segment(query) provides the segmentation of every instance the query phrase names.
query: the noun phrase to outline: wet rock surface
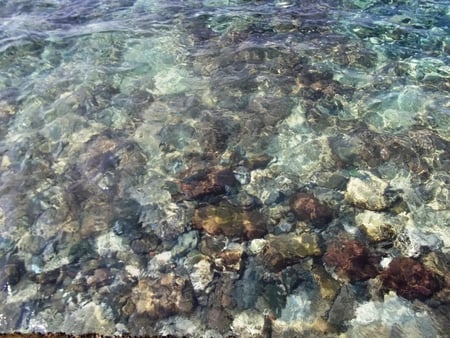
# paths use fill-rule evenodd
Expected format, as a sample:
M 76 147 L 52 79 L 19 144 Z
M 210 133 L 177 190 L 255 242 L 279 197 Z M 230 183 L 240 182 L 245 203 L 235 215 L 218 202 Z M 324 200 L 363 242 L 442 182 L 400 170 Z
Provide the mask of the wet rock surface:
M 344 323 L 354 318 L 354 313 L 356 306 L 356 295 L 354 291 L 350 286 L 346 285 L 342 286 L 328 314 L 328 322 L 333 325 L 341 326 Z
M 234 238 L 235 237 L 248 240 L 263 237 L 267 232 L 265 221 L 261 214 L 256 210 L 249 210 L 251 211 L 242 210 L 231 205 L 226 202 L 223 202 L 216 206 L 212 205 L 201 207 L 195 211 L 193 222 L 194 227 L 195 227 L 213 235 L 217 235 L 222 234 L 228 237 Z
M 438 251 L 442 248 L 443 244 L 442 240 L 436 235 L 431 233 L 427 233 L 420 230 L 416 228 L 408 227 L 404 231 L 398 232 L 398 236 L 394 243 L 402 253 L 405 256 L 415 258 L 428 251 Z
M 235 175 L 231 169 L 216 170 L 205 170 L 186 177 L 181 183 L 181 189 L 187 198 L 195 199 L 199 199 L 211 196 L 223 195 L 227 192 L 227 188 L 235 186 L 240 183 L 236 180 Z
M 356 240 L 344 240 L 342 241 L 335 241 L 329 244 L 323 257 L 323 260 L 327 267 L 331 269 L 341 279 L 353 281 L 364 280 L 375 277 L 378 273 L 378 263 L 379 259 L 375 256 L 371 254 L 369 250 L 363 243 Z
M 357 226 L 361 227 L 370 239 L 376 242 L 387 241 L 392 240 L 396 234 L 400 232 L 400 231 L 407 221 L 407 217 L 403 217 L 394 218 L 387 215 L 383 213 L 365 210 L 361 213 L 358 213 L 355 217 L 355 222 Z
M 391 204 L 387 196 L 386 191 L 388 187 L 388 183 L 369 172 L 361 172 L 361 177 L 351 177 L 348 182 L 345 196 L 346 201 L 355 206 L 368 210 L 379 211 L 386 209 Z
M 319 256 L 321 253 L 318 236 L 313 233 L 305 233 L 301 235 L 289 234 L 285 234 L 274 236 L 267 236 L 265 247 L 263 254 L 263 259 L 266 265 L 272 270 L 279 271 L 290 265 L 297 263 L 303 258 L 310 256 Z
M 418 298 L 419 299 L 423 299 L 431 296 L 432 294 L 440 289 L 440 283 L 434 273 L 428 269 L 421 263 L 411 258 L 403 257 L 399 257 L 393 259 L 386 270 L 382 272 L 381 277 L 384 287 L 396 291 L 398 295 L 410 300 Z
M 321 202 L 311 194 L 303 193 L 296 193 L 290 200 L 290 205 L 292 210 L 298 219 L 298 220 L 303 221 L 310 222 L 313 226 L 320 227 L 324 227 L 332 220 L 333 216 L 333 212 L 331 208 L 325 204 Z
M 140 280 L 137 286 L 133 288 L 131 300 L 134 304 L 137 315 L 145 315 L 152 319 L 159 319 L 175 315 L 186 314 L 190 313 L 193 309 L 195 304 L 194 295 L 191 283 L 188 278 L 182 277 L 170 273 L 162 275 L 158 280 L 144 279 Z

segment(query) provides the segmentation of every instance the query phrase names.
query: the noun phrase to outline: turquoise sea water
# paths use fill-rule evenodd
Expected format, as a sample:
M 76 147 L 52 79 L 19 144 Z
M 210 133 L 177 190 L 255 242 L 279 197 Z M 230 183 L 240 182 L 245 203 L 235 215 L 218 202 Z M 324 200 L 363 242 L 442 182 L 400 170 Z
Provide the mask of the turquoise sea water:
M 199 337 L 319 336 L 442 337 L 448 335 L 450 213 L 450 1 L 408 1 L 344 0 L 302 1 L 184 0 L 43 1 L 0 0 L 0 320 L 0 331 L 124 334 L 168 334 Z M 431 295 L 409 299 L 380 279 L 391 258 L 408 256 L 434 272 L 440 288 Z M 358 239 L 377 260 L 377 275 L 356 280 L 341 275 L 322 259 L 334 240 Z M 277 264 L 269 259 L 272 242 L 285 236 L 314 235 L 314 254 L 301 254 L 293 248 L 295 259 L 283 257 Z M 332 220 L 320 226 L 296 213 L 293 200 L 299 191 L 310 194 L 332 209 Z M 234 224 L 264 224 L 264 233 L 255 236 L 224 229 Z M 350 183 L 372 182 L 361 187 L 364 197 L 351 197 Z M 378 207 L 376 194 L 391 201 Z

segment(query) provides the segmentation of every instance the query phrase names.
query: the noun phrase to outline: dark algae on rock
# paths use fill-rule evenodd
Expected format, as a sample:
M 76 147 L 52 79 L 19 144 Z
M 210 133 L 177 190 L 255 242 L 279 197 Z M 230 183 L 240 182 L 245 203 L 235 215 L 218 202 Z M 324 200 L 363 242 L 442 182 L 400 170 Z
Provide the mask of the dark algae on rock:
M 417 299 L 425 299 L 431 296 L 441 288 L 439 280 L 435 274 L 421 263 L 411 258 L 405 257 L 398 257 L 393 259 L 386 270 L 382 272 L 381 279 L 384 287 L 395 291 L 398 295 L 410 300 Z

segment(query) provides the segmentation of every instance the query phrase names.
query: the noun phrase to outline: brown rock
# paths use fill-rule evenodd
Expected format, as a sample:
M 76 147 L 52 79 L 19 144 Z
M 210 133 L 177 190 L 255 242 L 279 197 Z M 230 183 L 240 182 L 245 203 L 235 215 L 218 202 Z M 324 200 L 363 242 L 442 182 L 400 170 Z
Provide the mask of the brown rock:
M 0 271 L 1 275 L 0 280 L 3 286 L 6 282 L 11 285 L 15 285 L 19 283 L 26 270 L 23 261 L 14 255 L 8 258 L 6 263 Z
M 139 255 L 143 255 L 148 254 L 152 251 L 156 250 L 161 241 L 160 240 L 156 235 L 152 233 L 153 234 L 143 234 L 141 238 L 134 239 L 130 242 L 130 246 L 134 253 Z
M 153 319 L 160 319 L 179 314 L 185 314 L 191 312 L 194 307 L 194 294 L 192 286 L 188 278 L 169 273 L 161 276 L 158 280 L 148 279 L 141 279 L 136 287 L 132 289 L 132 294 L 131 298 L 136 307 L 137 314 L 144 314 Z
M 94 274 L 88 277 L 87 276 L 86 282 L 88 286 L 93 287 L 100 287 L 108 284 L 113 280 L 113 276 L 110 273 L 109 269 L 103 268 L 99 268 L 94 271 Z
M 136 312 L 136 307 L 132 300 L 129 297 L 125 302 L 121 309 L 123 315 L 128 317 L 129 316 Z
M 308 256 L 316 256 L 322 254 L 318 242 L 318 238 L 316 234 L 310 233 L 305 233 L 301 235 L 285 234 L 274 236 L 268 236 L 266 246 L 263 254 L 264 260 L 267 266 L 276 271 L 279 271 L 290 265 L 297 263 L 301 259 Z
M 228 237 L 235 237 L 247 240 L 249 239 L 262 238 L 267 232 L 266 225 L 261 214 L 256 210 L 245 211 L 233 206 L 226 202 L 222 202 L 218 206 L 212 205 L 207 205 L 196 210 L 194 215 L 193 222 L 194 227 L 202 230 L 212 235 L 217 235 L 222 234 Z
M 215 260 L 215 265 L 219 268 L 223 270 L 230 271 L 239 272 L 242 270 L 243 266 L 242 256 L 244 251 L 242 246 L 236 244 L 220 252 Z
M 431 296 L 432 294 L 440 289 L 439 282 L 435 274 L 421 263 L 409 257 L 398 257 L 393 259 L 386 270 L 382 272 L 381 279 L 384 287 L 396 291 L 398 295 L 410 300 L 418 298 L 419 299 L 423 299 Z
M 72 173 L 75 184 L 72 189 L 76 189 L 78 193 L 76 199 L 89 199 L 92 194 L 102 194 L 120 195 L 125 192 L 129 183 L 141 174 L 145 172 L 146 157 L 138 145 L 112 132 L 105 132 L 101 134 L 93 136 L 89 141 L 85 143 L 81 153 L 73 156 L 75 161 L 74 170 Z M 73 153 L 80 150 L 73 149 Z
M 272 159 L 271 157 L 265 154 L 254 156 L 253 156 L 249 158 L 244 161 L 244 165 L 251 170 L 259 169 L 263 169 L 264 168 L 269 164 Z
M 291 208 L 296 216 L 300 221 L 304 221 L 311 222 L 315 226 L 321 227 L 327 224 L 331 221 L 333 217 L 333 213 L 332 209 L 328 206 L 322 203 L 316 198 L 312 194 L 304 193 L 297 193 L 291 198 L 290 203 Z
M 335 298 L 338 291 L 339 291 L 340 283 L 330 276 L 326 271 L 323 266 L 317 265 L 313 267 L 312 272 L 313 276 L 319 287 L 321 298 L 327 301 L 333 301 Z
M 364 244 L 356 240 L 346 240 L 342 241 L 336 241 L 330 244 L 323 258 L 324 263 L 329 267 L 332 268 L 339 278 L 351 281 L 364 280 L 375 277 L 378 273 L 378 258 L 370 254 L 368 249 L 364 245 Z
M 220 195 L 226 193 L 226 186 L 234 186 L 238 184 L 233 172 L 231 169 L 208 169 L 199 171 L 183 179 L 181 183 L 181 189 L 185 196 L 190 199 L 201 199 L 210 195 Z

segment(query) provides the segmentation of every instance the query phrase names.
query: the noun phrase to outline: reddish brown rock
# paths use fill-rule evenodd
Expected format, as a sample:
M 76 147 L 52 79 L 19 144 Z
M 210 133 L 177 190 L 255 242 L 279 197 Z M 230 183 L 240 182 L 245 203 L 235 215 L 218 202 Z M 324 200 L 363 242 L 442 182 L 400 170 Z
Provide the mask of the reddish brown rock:
M 423 299 L 431 296 L 432 294 L 440 289 L 439 282 L 435 274 L 421 263 L 409 257 L 398 257 L 393 259 L 386 270 L 382 272 L 381 279 L 385 288 L 396 291 L 398 295 L 410 300 L 418 298 L 419 299 Z
M 332 268 L 339 278 L 351 281 L 366 280 L 375 277 L 378 273 L 378 258 L 370 254 L 368 249 L 364 245 L 364 244 L 356 240 L 346 240 L 342 241 L 335 241 L 329 245 L 323 259 L 324 263 L 330 268 Z
M 200 229 L 212 235 L 217 235 L 222 234 L 228 237 L 235 237 L 247 240 L 263 237 L 267 232 L 266 225 L 262 216 L 257 210 L 252 210 L 248 211 L 237 208 L 226 202 L 222 202 L 218 206 L 214 205 L 207 205 L 196 210 L 193 219 L 193 226 L 198 229 Z
M 209 195 L 220 195 L 226 193 L 226 186 L 236 186 L 238 183 L 231 169 L 224 169 L 220 170 L 216 169 L 208 169 L 199 171 L 183 179 L 181 183 L 181 189 L 185 196 L 190 199 L 201 199 Z
M 333 218 L 333 210 L 327 205 L 322 203 L 316 198 L 312 194 L 304 193 L 297 193 L 292 197 L 290 201 L 290 205 L 292 210 L 296 216 L 300 221 L 304 221 L 311 222 L 315 226 L 321 227 L 329 223 Z
M 142 315 L 146 315 L 152 319 L 159 319 L 168 317 L 174 315 L 190 313 L 194 307 L 194 295 L 193 288 L 188 278 L 169 273 L 161 276 L 160 278 L 155 280 L 151 279 L 141 279 L 136 287 L 133 287 L 131 299 L 135 306 L 137 314 Z

